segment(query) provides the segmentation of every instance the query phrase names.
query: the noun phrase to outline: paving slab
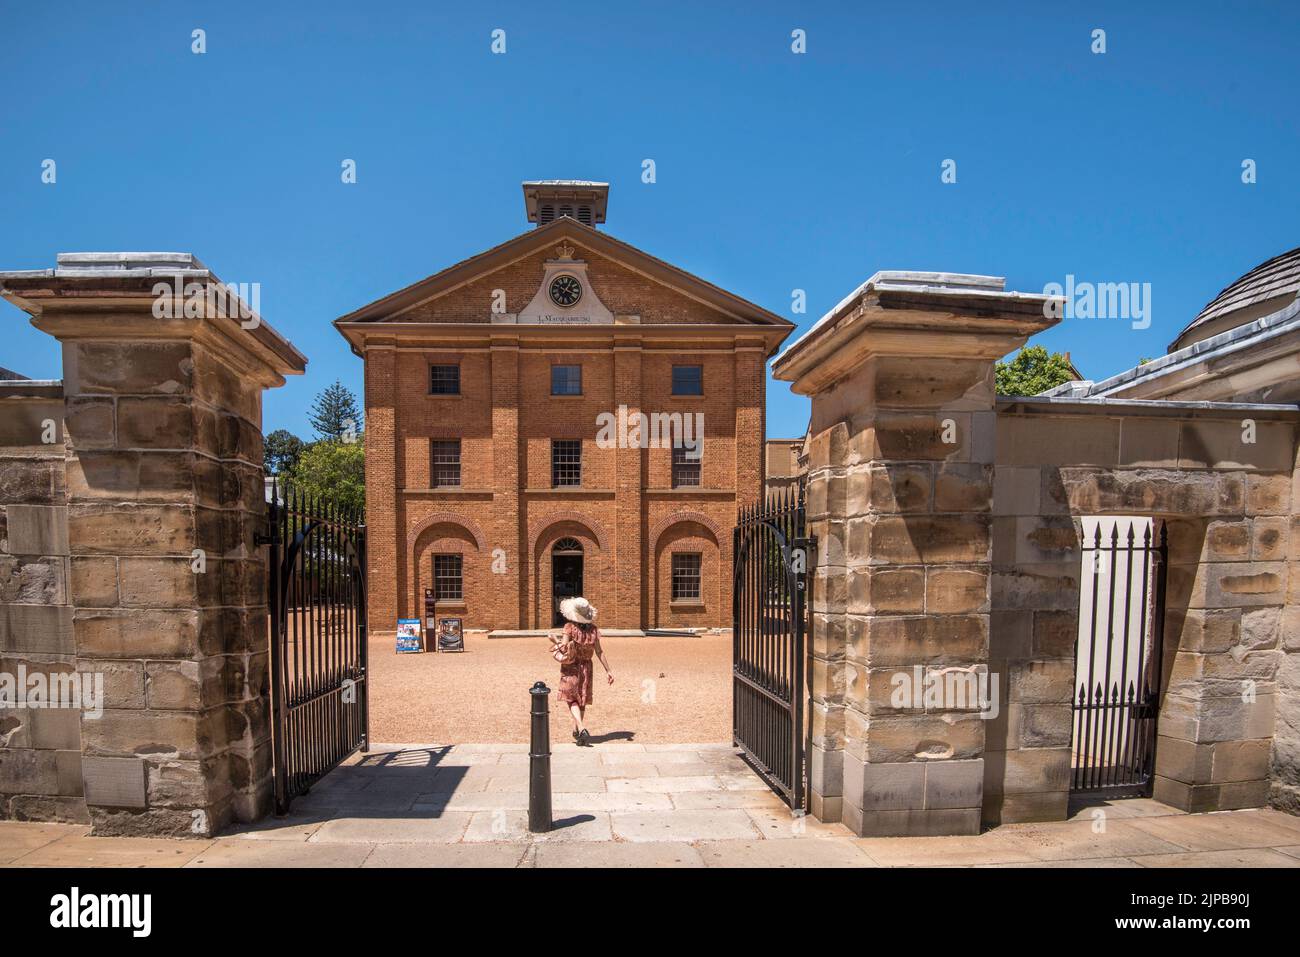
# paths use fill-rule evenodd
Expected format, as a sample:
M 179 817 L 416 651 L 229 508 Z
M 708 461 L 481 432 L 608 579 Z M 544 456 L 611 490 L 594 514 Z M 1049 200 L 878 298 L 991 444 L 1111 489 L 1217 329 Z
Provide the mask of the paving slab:
M 637 777 L 612 778 L 607 781 L 607 789 L 611 792 L 639 792 L 672 793 L 688 791 L 717 791 L 722 785 L 718 777 L 710 775 L 687 776 Z
M 1113 858 L 1095 858 L 1071 860 L 1036 861 L 1030 862 L 1003 863 L 987 865 L 991 868 L 1085 868 L 1089 869 L 1106 868 L 1135 868 L 1139 866 L 1133 859 L 1122 857 Z
M 1137 825 L 1144 822 L 1136 819 L 1131 821 L 1107 821 L 1104 831 L 1097 831 L 1092 822 L 1083 821 L 1045 824 L 1005 825 L 998 830 L 1006 839 L 1035 860 L 1075 860 L 1092 858 L 1125 857 L 1180 852 L 1181 847 L 1140 830 Z M 1148 821 L 1167 820 L 1162 818 Z
M 653 868 L 704 867 L 703 861 L 698 851 L 689 844 L 680 842 L 623 843 L 612 842 L 596 843 L 547 843 L 539 845 L 536 850 L 535 866 L 541 868 Z
M 96 837 L 70 835 L 35 849 L 13 862 L 19 866 L 54 867 L 100 867 L 145 868 L 177 867 L 182 866 L 206 851 L 213 842 L 209 840 L 193 840 L 128 837 Z
M 742 773 L 716 775 L 722 786 L 728 790 L 770 790 L 770 786 L 750 770 Z
M 1095 812 L 1100 809 L 1106 818 L 1116 820 L 1143 817 L 1155 817 L 1177 815 L 1184 815 L 1188 812 L 1148 798 L 1128 798 L 1077 805 L 1070 808 L 1068 820 L 1093 820 Z
M 614 833 L 621 840 L 641 842 L 662 841 L 680 841 L 693 842 L 705 840 L 749 839 L 761 837 L 749 816 L 744 810 L 712 810 L 702 811 L 672 810 L 647 812 L 611 814 L 611 822 Z
M 472 816 L 467 812 L 447 811 L 439 815 L 420 818 L 400 817 L 340 817 L 324 823 L 309 839 L 309 843 L 452 843 L 461 840 Z
M 824 823 L 809 815 L 793 815 L 787 806 L 782 805 L 778 808 L 766 807 L 745 809 L 747 813 L 760 833 L 767 839 L 794 839 L 806 837 L 829 837 L 854 838 L 855 834 L 841 823 Z M 730 792 L 734 793 L 759 793 L 757 792 Z
M 1133 827 L 1190 851 L 1207 851 L 1267 847 L 1292 844 L 1300 840 L 1300 820 L 1272 810 L 1244 810 L 1146 819 L 1136 819 L 1131 822 Z
M 519 810 L 480 811 L 473 814 L 464 837 L 465 842 L 598 842 L 612 840 L 610 816 L 607 812 L 556 812 L 553 816 L 554 826 L 551 831 L 536 833 L 528 832 L 528 812 Z
M 885 867 L 978 866 L 1008 863 L 1030 863 L 1036 861 L 1025 850 L 994 831 L 979 835 L 940 837 L 894 837 L 855 839 L 854 843 L 878 864 Z
M 1206 851 L 1166 855 L 1140 856 L 1135 858 L 1138 865 L 1143 867 L 1172 868 L 1300 868 L 1300 860 L 1267 848 L 1246 848 L 1242 849 Z
M 240 868 L 251 867 L 274 868 L 359 868 L 375 847 L 368 844 L 322 844 L 251 841 L 231 838 L 218 840 L 184 866 L 188 868 Z
M 531 845 L 526 843 L 461 843 L 457 844 L 378 844 L 362 866 L 366 868 L 515 868 L 523 865 L 529 855 Z
M 789 810 L 783 801 L 771 790 L 751 790 L 717 791 L 688 791 L 671 793 L 670 797 L 675 808 L 687 810 L 729 809 L 742 808 L 767 808 Z
M 303 813 L 291 809 L 291 813 L 283 817 L 272 816 L 251 824 L 236 825 L 221 834 L 221 838 L 235 838 L 243 840 L 304 842 L 323 824 L 335 815 L 323 811 Z
M 721 841 L 700 843 L 696 846 L 707 867 L 778 868 L 816 867 L 826 868 L 875 867 L 874 862 L 851 841 L 835 838 L 793 841 Z
M 33 851 L 63 838 L 88 835 L 90 826 L 65 824 L 14 822 L 0 822 L 0 864 L 6 864 Z

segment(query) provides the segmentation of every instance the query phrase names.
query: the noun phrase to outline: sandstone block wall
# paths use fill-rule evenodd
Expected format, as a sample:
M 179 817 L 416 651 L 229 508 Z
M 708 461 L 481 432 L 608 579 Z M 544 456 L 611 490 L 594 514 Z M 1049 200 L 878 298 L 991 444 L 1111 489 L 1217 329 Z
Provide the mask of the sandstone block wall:
M 74 639 L 64 455 L 64 411 L 61 386 L 18 383 L 0 384 L 0 672 L 11 681 L 16 700 L 0 703 L 0 819 L 89 822 L 82 790 L 81 749 L 81 712 L 75 701 L 59 701 L 60 707 L 19 707 L 20 679 L 76 674 L 78 666 Z
M 1071 715 L 1082 558 L 1076 518 L 1095 515 L 1149 516 L 1166 521 L 1169 553 L 1154 797 L 1185 810 L 1220 810 L 1266 804 L 1280 678 L 1290 640 L 1283 629 L 1289 599 L 1295 414 L 1223 408 L 1199 411 L 1174 407 L 1144 415 L 1139 408 L 1105 409 L 1005 400 L 998 415 L 992 537 L 993 573 L 989 669 L 1002 676 L 1003 710 L 987 730 L 985 823 L 1061 819 L 1070 788 Z

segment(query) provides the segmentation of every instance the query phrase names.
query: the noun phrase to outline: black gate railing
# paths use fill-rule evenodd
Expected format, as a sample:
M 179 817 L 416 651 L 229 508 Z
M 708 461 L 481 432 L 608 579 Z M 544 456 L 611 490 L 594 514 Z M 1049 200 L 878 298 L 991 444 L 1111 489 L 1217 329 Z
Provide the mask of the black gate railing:
M 368 749 L 368 710 L 365 579 L 365 530 L 361 513 L 277 482 L 272 485 L 268 511 L 270 534 L 259 541 L 269 546 L 269 620 L 272 681 L 271 690 L 275 801 L 277 813 L 286 813 L 293 798 L 307 792 L 316 781 L 357 750 Z
M 803 485 L 774 494 L 766 501 L 741 510 L 733 536 L 733 740 L 760 774 L 782 795 L 793 809 L 804 809 L 806 791 L 804 778 L 805 680 L 805 641 L 807 629 L 807 575 L 814 541 L 806 535 Z
M 1082 569 L 1085 580 L 1091 574 L 1091 597 L 1082 594 L 1083 626 L 1076 639 L 1075 690 L 1073 702 L 1072 793 L 1095 793 L 1106 797 L 1150 796 L 1152 786 L 1160 692 L 1168 535 L 1164 523 L 1139 519 L 1114 521 L 1106 537 L 1101 522 L 1084 543 Z

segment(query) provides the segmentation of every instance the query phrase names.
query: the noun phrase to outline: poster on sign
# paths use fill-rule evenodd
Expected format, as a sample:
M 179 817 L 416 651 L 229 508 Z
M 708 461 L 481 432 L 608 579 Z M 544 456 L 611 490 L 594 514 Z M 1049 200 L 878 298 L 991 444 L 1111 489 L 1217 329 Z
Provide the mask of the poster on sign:
M 424 650 L 423 645 L 420 619 L 401 619 L 397 620 L 396 645 L 396 652 L 400 654 L 407 653 L 418 653 Z
M 442 652 L 464 652 L 462 618 L 441 617 L 437 619 L 437 649 Z

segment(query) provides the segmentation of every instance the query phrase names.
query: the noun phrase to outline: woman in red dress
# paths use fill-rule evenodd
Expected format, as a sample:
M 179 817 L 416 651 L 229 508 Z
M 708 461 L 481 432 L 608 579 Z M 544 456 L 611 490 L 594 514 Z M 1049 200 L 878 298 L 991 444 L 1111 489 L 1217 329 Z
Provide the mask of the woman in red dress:
M 566 704 L 574 721 L 573 737 L 579 746 L 590 747 L 590 736 L 585 726 L 585 709 L 593 701 L 593 658 L 599 659 L 607 675 L 607 684 L 613 684 L 614 677 L 600 643 L 599 631 L 595 624 L 596 610 L 584 597 L 563 599 L 560 604 L 560 613 L 566 621 L 562 635 L 556 643 L 557 657 L 561 658 L 560 678 L 557 698 Z

